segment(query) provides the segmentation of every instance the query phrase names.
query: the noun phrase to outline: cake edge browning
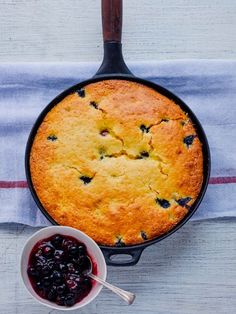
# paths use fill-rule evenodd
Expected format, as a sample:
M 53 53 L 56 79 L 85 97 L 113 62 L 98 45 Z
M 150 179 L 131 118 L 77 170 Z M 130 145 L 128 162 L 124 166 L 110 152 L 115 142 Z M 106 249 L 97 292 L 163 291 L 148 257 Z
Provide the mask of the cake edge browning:
M 140 84 L 123 80 L 109 80 L 90 84 L 85 86 L 82 93 L 74 93 L 68 96 L 49 111 L 38 130 L 31 149 L 30 158 L 30 166 L 31 176 L 34 188 L 43 206 L 50 216 L 59 224 L 74 227 L 86 233 L 101 245 L 112 246 L 135 245 L 161 236 L 172 230 L 188 213 L 198 196 L 203 182 L 203 157 L 202 146 L 192 122 L 179 106 L 169 99 L 150 88 Z M 95 145 L 102 140 L 107 142 L 107 147 L 119 151 L 114 153 L 103 153 L 97 156 L 84 142 L 85 151 L 92 159 L 88 161 L 82 155 L 77 163 L 74 144 L 75 138 L 66 135 L 70 128 L 78 128 L 78 120 L 81 124 L 78 135 L 86 124 L 89 130 L 82 139 L 92 134 L 97 126 L 101 124 L 99 138 L 94 137 Z M 115 168 L 119 169 L 133 167 L 135 162 L 138 166 L 135 170 L 140 168 L 150 179 L 150 183 L 144 178 L 140 178 L 142 172 L 131 180 L 128 175 L 122 180 L 129 188 L 137 179 L 137 191 L 127 194 L 124 189 L 125 197 L 130 196 L 131 203 L 123 199 L 118 207 L 117 200 L 120 196 L 118 190 L 117 195 L 109 186 L 110 181 L 106 177 L 112 170 L 111 162 L 115 162 Z M 138 112 L 132 112 L 132 108 L 123 107 L 119 108 L 119 95 L 115 91 L 121 92 L 123 102 L 137 104 L 135 110 L 139 111 L 140 104 L 146 99 L 149 106 Z M 125 123 L 129 127 L 130 137 L 134 136 L 135 150 L 130 142 L 124 135 L 122 127 Z M 155 177 L 151 172 L 152 167 L 157 167 L 161 178 L 155 181 Z M 169 147 L 175 134 L 179 142 L 173 147 Z M 174 192 L 170 194 L 165 176 L 174 188 Z M 98 162 L 102 162 L 98 174 L 90 168 L 97 168 Z M 103 184 L 107 192 L 95 187 L 96 182 L 98 186 Z M 138 199 L 138 187 L 145 197 Z M 140 134 L 132 130 L 138 125 Z M 122 187 L 121 183 L 117 180 L 115 187 Z M 158 190 L 158 184 L 162 184 L 163 192 Z M 181 194 L 175 193 L 176 186 L 180 189 Z M 109 194 L 115 202 L 111 202 L 109 207 Z M 70 145 L 74 148 L 70 152 L 66 147 Z M 69 207 L 64 206 L 74 197 Z M 135 89 L 138 98 L 132 98 Z M 145 219 L 151 226 L 145 228 Z M 148 187 L 142 187 L 142 179 Z M 109 209 L 104 211 L 101 203 Z M 171 105 L 173 110 L 173 118 L 167 119 L 172 116 Z M 109 127 L 115 125 L 115 131 Z M 149 170 L 145 170 L 145 161 Z M 130 224 L 126 225 L 125 218 Z M 63 164 L 59 159 L 63 157 Z M 118 232 L 119 228 L 125 232 Z M 73 161 L 70 165 L 67 160 Z M 64 197 L 67 203 L 63 204 Z M 177 166 L 181 165 L 179 172 Z M 112 108 L 111 113 L 108 106 Z M 106 116 L 104 123 L 104 112 Z M 167 161 L 169 168 L 165 165 Z

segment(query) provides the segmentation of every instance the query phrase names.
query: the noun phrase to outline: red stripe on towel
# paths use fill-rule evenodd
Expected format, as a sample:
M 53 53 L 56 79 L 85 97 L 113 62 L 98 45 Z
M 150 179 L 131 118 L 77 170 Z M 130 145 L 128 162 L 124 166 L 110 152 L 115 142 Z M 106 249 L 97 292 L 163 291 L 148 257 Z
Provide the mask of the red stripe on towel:
M 7 188 L 5 189 L 12 188 L 28 188 L 28 186 L 27 181 L 0 181 L 0 188 Z
M 27 181 L 0 181 L 0 187 L 1 189 L 18 188 L 28 188 L 28 186 Z M 236 183 L 236 176 L 231 176 L 233 177 L 211 177 L 209 181 L 209 184 L 214 184 L 212 185 L 219 184 L 229 184 Z
M 211 177 L 209 181 L 209 184 L 225 184 L 236 183 L 236 176 L 231 176 L 233 177 Z

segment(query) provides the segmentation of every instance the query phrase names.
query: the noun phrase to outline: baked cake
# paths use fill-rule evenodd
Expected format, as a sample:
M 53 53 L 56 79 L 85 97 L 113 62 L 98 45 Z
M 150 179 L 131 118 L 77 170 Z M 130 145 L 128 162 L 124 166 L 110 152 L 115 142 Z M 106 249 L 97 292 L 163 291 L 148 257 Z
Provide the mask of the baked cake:
M 86 233 L 98 243 L 109 246 L 134 245 L 167 233 L 187 214 L 200 192 L 203 178 L 203 160 L 202 145 L 188 115 L 172 100 L 144 85 L 130 81 L 110 79 L 90 84 L 66 97 L 48 112 L 38 130 L 32 146 L 30 158 L 30 167 L 33 185 L 42 204 L 50 215 L 57 223 L 74 227 Z

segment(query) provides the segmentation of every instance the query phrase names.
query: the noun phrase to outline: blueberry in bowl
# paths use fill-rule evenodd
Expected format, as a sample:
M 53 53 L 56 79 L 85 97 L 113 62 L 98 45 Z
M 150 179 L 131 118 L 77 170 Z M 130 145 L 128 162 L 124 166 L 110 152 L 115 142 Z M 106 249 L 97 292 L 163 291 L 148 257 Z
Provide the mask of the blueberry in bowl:
M 89 258 L 92 262 L 93 273 L 100 276 L 104 281 L 106 278 L 106 264 L 101 250 L 93 240 L 85 234 L 76 229 L 69 227 L 57 226 L 53 226 L 42 229 L 33 235 L 27 242 L 24 247 L 21 258 L 21 273 L 23 281 L 28 291 L 38 301 L 54 309 L 67 310 L 80 308 L 89 303 L 97 296 L 102 287 L 86 275 L 86 268 L 91 267 L 86 262 Z
M 56 234 L 48 238 L 42 240 L 36 243 L 30 255 L 27 271 L 30 280 L 34 290 L 41 297 L 54 302 L 59 305 L 72 306 L 88 295 L 92 288 L 93 283 L 91 278 L 86 277 L 83 274 L 86 269 L 86 264 L 82 262 L 88 255 L 86 246 L 75 238 L 60 234 Z M 96 269 L 95 264 L 92 268 Z

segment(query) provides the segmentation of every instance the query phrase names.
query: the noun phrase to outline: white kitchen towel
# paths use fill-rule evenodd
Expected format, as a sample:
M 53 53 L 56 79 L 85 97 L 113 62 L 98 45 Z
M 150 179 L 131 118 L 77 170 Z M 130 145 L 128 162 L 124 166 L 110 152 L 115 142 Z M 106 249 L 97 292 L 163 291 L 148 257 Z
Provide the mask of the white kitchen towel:
M 130 63 L 130 68 L 135 75 L 150 80 L 171 90 L 184 100 L 198 117 L 204 128 L 209 141 L 212 159 L 212 169 L 209 187 L 202 203 L 192 219 L 199 220 L 220 217 L 236 217 L 236 60 L 180 60 L 176 61 L 146 62 Z M 22 63 L 11 64 L 5 63 L 0 65 L 0 222 L 12 222 L 21 223 L 33 226 L 41 226 L 50 224 L 37 208 L 30 194 L 25 180 L 24 161 L 25 146 L 31 128 L 40 111 L 59 93 L 72 85 L 89 78 L 95 73 L 99 65 L 95 63 Z

